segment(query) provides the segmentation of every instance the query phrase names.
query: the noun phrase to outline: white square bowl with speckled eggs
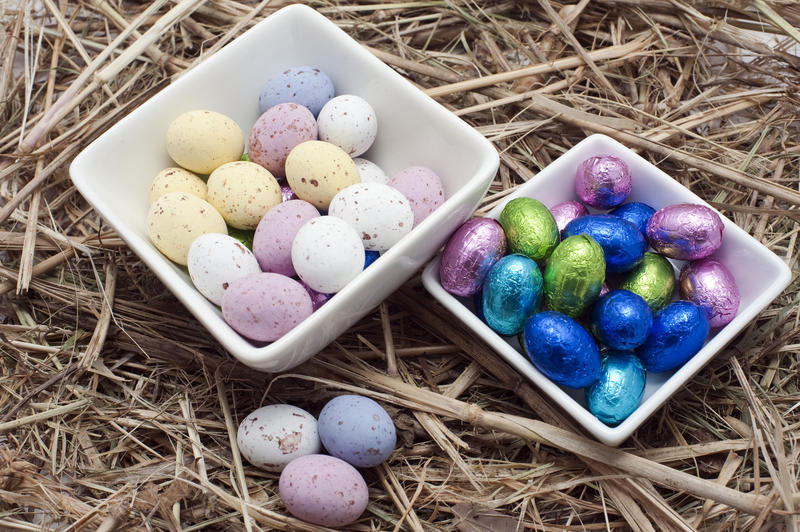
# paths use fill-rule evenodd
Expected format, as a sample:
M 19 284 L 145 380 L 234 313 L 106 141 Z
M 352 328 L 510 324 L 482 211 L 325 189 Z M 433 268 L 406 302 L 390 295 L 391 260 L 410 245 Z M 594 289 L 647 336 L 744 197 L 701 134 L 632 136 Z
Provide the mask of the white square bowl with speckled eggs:
M 366 314 L 416 272 L 433 255 L 456 228 L 473 213 L 499 167 L 499 156 L 490 142 L 374 56 L 325 17 L 307 6 L 293 5 L 277 11 L 173 82 L 99 137 L 73 161 L 69 173 L 78 190 L 153 271 L 164 284 L 231 354 L 248 366 L 264 371 L 284 371 L 309 359 Z M 166 151 L 165 133 L 170 122 L 182 112 L 197 109 L 212 109 L 233 118 L 247 135 L 259 115 L 258 95 L 266 80 L 287 67 L 310 64 L 326 72 L 334 82 L 337 94 L 356 94 L 367 100 L 375 110 L 380 123 L 376 141 L 364 156 L 378 164 L 390 175 L 408 166 L 420 165 L 432 168 L 443 180 L 446 202 L 306 320 L 278 340 L 266 346 L 256 346 L 236 333 L 223 319 L 220 310 L 195 290 L 186 272 L 160 254 L 148 239 L 146 223 L 151 181 L 161 169 L 174 165 Z

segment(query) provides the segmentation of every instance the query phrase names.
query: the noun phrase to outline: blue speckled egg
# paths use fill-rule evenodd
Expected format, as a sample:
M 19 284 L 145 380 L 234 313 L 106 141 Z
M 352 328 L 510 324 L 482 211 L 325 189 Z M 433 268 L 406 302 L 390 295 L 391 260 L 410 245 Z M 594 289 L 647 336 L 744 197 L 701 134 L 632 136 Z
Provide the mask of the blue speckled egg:
M 484 321 L 497 333 L 508 336 L 521 332 L 525 321 L 535 313 L 541 303 L 543 282 L 541 273 L 535 261 L 521 254 L 511 254 L 502 258 L 489 270 L 484 281 L 481 303 Z
M 697 353 L 702 347 L 709 332 L 710 327 L 709 322 L 703 309 L 697 305 L 687 301 L 680 300 L 672 303 L 655 315 L 650 333 L 644 343 L 636 351 L 645 369 L 652 372 L 662 372 L 677 369 Z
M 356 467 L 373 467 L 383 462 L 391 455 L 396 443 L 396 432 L 394 424 L 387 412 L 375 401 L 366 397 L 357 395 L 342 395 L 330 400 L 323 408 L 318 419 L 318 430 L 321 441 L 328 453 L 347 462 Z
M 544 311 L 535 315 L 526 322 L 523 330 L 522 345 L 529 359 L 543 374 L 558 384 L 573 388 L 580 388 L 592 385 L 601 375 L 601 356 L 597 344 L 588 332 L 572 318 L 558 312 Z
M 307 107 L 316 118 L 319 114 L 321 109 L 334 95 L 334 86 L 330 77 L 317 68 L 306 66 L 295 66 L 287 69 L 269 78 L 259 94 L 259 109 L 261 113 L 274 106 L 281 103 L 296 103 Z
M 647 246 L 646 238 L 633 224 L 617 216 L 599 214 L 585 216 L 575 219 L 567 225 L 562 233 L 562 239 L 579 234 L 586 234 L 592 237 L 600 246 L 603 250 L 605 258 L 607 271 L 612 273 L 628 271 L 636 266 L 642 259 Z
M 614 350 L 604 353 L 602 361 L 602 368 L 599 380 L 586 389 L 586 398 L 590 412 L 603 422 L 612 426 L 618 424 L 624 420 L 639 406 L 644 391 L 646 380 L 646 373 L 639 359 L 633 351 L 625 351 Z
M 610 215 L 616 216 L 628 221 L 635 225 L 644 236 L 646 233 L 647 223 L 655 212 L 655 209 L 642 202 L 630 202 L 619 206 L 609 212 Z
M 626 290 L 613 290 L 599 298 L 592 311 L 592 331 L 601 343 L 613 349 L 620 350 L 628 350 L 636 348 L 643 343 L 647 337 L 653 322 L 652 313 L 647 303 L 641 296 Z
M 365 257 L 364 270 L 373 263 L 379 258 L 380 254 L 378 251 L 370 250 L 365 250 Z

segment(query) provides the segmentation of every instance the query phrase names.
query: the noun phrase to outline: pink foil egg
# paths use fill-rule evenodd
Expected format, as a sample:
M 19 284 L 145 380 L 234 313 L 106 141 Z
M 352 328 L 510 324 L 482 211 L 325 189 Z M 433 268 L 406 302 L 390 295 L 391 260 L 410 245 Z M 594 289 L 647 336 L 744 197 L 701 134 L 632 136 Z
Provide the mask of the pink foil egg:
M 647 225 L 647 239 L 649 243 L 656 252 L 667 257 L 682 260 L 695 260 L 707 257 L 719 248 L 722 243 L 724 226 L 720 217 L 713 209 L 699 204 L 681 203 L 668 205 L 660 209 L 652 216 Z
M 420 223 L 445 201 L 444 189 L 440 178 L 432 169 L 422 166 L 414 166 L 403 169 L 390 180 L 389 185 L 400 191 L 409 200 L 414 216 L 414 228 Z
M 681 298 L 695 303 L 705 311 L 711 327 L 721 327 L 727 324 L 736 316 L 740 301 L 740 297 L 736 281 L 728 269 L 719 261 L 708 258 L 686 263 L 679 276 L 679 287 Z
M 506 252 L 506 238 L 503 228 L 495 219 L 476 217 L 468 220 L 455 231 L 448 241 L 443 252 L 440 267 L 440 281 L 445 290 L 457 296 L 468 297 L 478 292 L 488 271 Z
M 317 123 L 312 114 L 306 107 L 293 103 L 281 103 L 268 109 L 257 119 L 250 132 L 249 139 L 248 155 L 252 161 L 266 168 L 276 177 L 285 177 L 284 167 L 287 156 L 294 147 L 303 142 L 311 140 L 316 140 L 318 132 Z
M 569 222 L 580 217 L 588 215 L 589 213 L 585 206 L 579 202 L 570 200 L 554 205 L 549 209 L 555 220 L 559 231 L 563 230 Z
M 623 203 L 630 193 L 632 188 L 632 179 L 630 171 L 626 163 L 620 158 L 610 155 L 600 155 L 586 158 L 579 166 L 576 173 L 575 186 L 576 194 L 583 203 L 599 209 L 607 209 Z

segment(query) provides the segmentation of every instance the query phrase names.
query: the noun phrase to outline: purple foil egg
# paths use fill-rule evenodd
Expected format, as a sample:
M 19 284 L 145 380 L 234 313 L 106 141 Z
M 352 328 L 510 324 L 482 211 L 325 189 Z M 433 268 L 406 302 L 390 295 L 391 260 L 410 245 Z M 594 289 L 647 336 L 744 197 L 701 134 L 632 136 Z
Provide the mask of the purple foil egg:
M 281 179 L 279 182 L 281 188 L 282 200 L 284 202 L 298 198 L 294 191 L 285 179 Z
M 630 193 L 632 188 L 632 178 L 628 165 L 621 159 L 611 155 L 598 155 L 586 159 L 579 166 L 576 173 L 575 186 L 576 193 L 581 201 L 586 204 L 599 209 L 608 209 L 623 203 Z
M 686 264 L 680 273 L 679 282 L 679 287 L 681 298 L 694 302 L 704 310 L 709 320 L 710 327 L 721 327 L 727 324 L 736 316 L 740 301 L 740 297 L 736 281 L 728 269 L 718 261 L 710 258 L 706 258 Z
M 302 279 L 297 281 L 305 288 L 309 295 L 311 299 L 313 311 L 317 310 L 327 302 L 333 295 L 316 291 L 309 286 Z
M 722 243 L 724 226 L 720 216 L 711 208 L 698 204 L 681 203 L 666 206 L 656 212 L 651 218 L 647 226 L 647 239 L 649 243 L 656 252 L 667 257 L 682 260 L 697 260 L 709 256 L 720 247 Z
M 559 232 L 563 230 L 569 222 L 575 219 L 589 214 L 587 209 L 582 203 L 575 201 L 564 201 L 553 206 L 549 209 L 555 219 Z
M 467 221 L 458 228 L 449 239 L 443 252 L 440 268 L 440 280 L 443 288 L 452 294 L 463 297 L 472 296 L 479 290 L 488 271 L 506 252 L 506 238 L 503 228 L 495 219 L 476 217 Z

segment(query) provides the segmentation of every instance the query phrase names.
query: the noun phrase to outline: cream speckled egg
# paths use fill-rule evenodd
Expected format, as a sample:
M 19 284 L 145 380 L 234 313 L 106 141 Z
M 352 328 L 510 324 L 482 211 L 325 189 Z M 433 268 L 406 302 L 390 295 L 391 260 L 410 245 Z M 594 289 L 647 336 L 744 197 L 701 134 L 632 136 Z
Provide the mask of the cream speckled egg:
M 359 172 L 350 156 L 337 146 L 328 142 L 318 141 L 307 141 L 296 146 L 289 154 L 286 160 L 285 169 L 287 180 L 292 189 L 299 198 L 309 202 L 319 209 L 327 210 L 331 199 L 340 191 L 348 186 L 360 181 Z
M 375 140 L 377 133 L 377 117 L 374 110 L 368 102 L 359 96 L 351 95 L 340 95 L 328 101 L 323 107 L 317 119 L 320 140 L 330 142 L 340 147 L 352 157 L 356 157 L 366 152 Z
M 244 134 L 236 122 L 223 114 L 208 110 L 194 110 L 183 113 L 173 120 L 167 129 L 166 138 L 167 150 L 171 158 L 182 167 L 200 174 L 209 174 L 218 167 L 226 163 L 239 160 L 244 151 Z
M 233 281 L 253 273 L 259 273 L 261 269 L 254 255 L 247 247 L 234 237 L 222 234 L 210 233 L 196 238 L 190 247 L 187 260 L 190 277 L 196 288 L 208 299 L 216 305 L 221 306 L 224 292 Z
M 208 202 L 215 206 L 228 224 L 238 229 L 255 229 L 263 216 L 268 210 L 282 202 L 281 186 L 270 172 L 258 164 L 245 161 L 236 161 L 224 165 L 218 168 L 210 175 L 207 183 L 208 191 L 207 196 Z
M 292 244 L 292 262 L 298 276 L 315 291 L 331 294 L 340 290 L 363 270 L 365 258 L 364 246 L 358 233 L 342 219 L 332 216 L 319 216 L 310 220 L 299 229 Z
M 329 206 L 329 215 L 339 217 L 352 226 L 361 237 L 365 249 L 382 252 L 387 250 L 409 232 L 413 227 L 414 217 L 410 204 L 401 192 L 385 184 L 372 182 L 373 183 L 356 183 L 344 189 L 335 196 Z
M 191 172 L 179 167 L 170 167 L 159 172 L 151 184 L 150 199 L 151 204 L 164 194 L 171 192 L 185 192 L 196 196 L 202 199 L 206 199 L 207 189 L 205 182 L 199 177 Z
M 214 207 L 206 201 L 185 192 L 172 192 L 164 195 L 157 199 L 150 207 L 147 217 L 148 234 L 155 247 L 169 259 L 181 265 L 186 265 L 189 250 L 192 243 L 199 236 L 209 233 L 216 233 L 227 234 L 227 228 L 224 219 Z
M 359 172 L 361 182 L 377 182 L 387 184 L 391 178 L 376 164 L 373 162 L 363 158 L 354 158 L 353 160 Z
M 301 456 L 318 453 L 322 447 L 318 434 L 318 422 L 310 413 L 295 406 L 284 404 L 275 404 L 262 407 L 252 412 L 241 422 L 237 432 L 237 443 L 241 453 L 249 463 L 262 469 L 273 472 L 281 472 L 290 461 Z

